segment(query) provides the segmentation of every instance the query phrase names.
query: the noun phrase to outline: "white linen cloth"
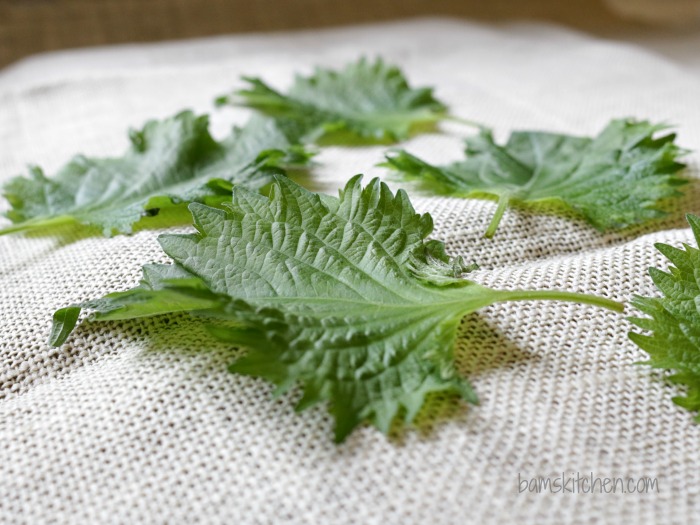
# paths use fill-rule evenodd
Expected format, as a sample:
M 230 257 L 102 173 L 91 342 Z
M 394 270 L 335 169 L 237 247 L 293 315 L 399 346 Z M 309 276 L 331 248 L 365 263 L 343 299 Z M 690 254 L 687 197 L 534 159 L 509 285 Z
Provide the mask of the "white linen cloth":
M 456 354 L 458 369 L 471 380 L 482 402 L 477 408 L 437 397 L 419 416 L 419 430 L 405 429 L 388 439 L 372 427 L 359 428 L 339 447 L 332 443 L 332 422 L 324 406 L 294 414 L 294 395 L 272 401 L 266 382 L 227 373 L 226 367 L 240 351 L 208 342 L 200 326 L 183 316 L 82 325 L 60 349 L 45 344 L 54 309 L 136 285 L 144 262 L 167 261 L 155 241 L 160 229 L 106 239 L 87 235 L 77 228 L 66 228 L 57 236 L 13 235 L 0 238 L 0 523 L 183 523 L 289 524 L 684 523 L 700 522 L 700 429 L 690 414 L 670 402 L 679 390 L 665 383 L 662 374 L 634 364 L 645 356 L 626 336 L 631 327 L 624 316 L 588 306 L 550 302 L 504 303 L 465 318 Z M 634 48 L 538 24 L 489 27 L 447 20 L 418 21 L 291 34 L 236 36 L 193 41 L 66 52 L 30 59 L 0 73 L 0 182 L 23 172 L 27 163 L 41 164 L 50 175 L 74 154 L 116 155 L 127 146 L 126 128 L 187 108 L 209 113 L 214 97 L 239 86 L 239 75 L 255 75 L 281 88 L 315 65 L 339 67 L 363 54 L 400 64 L 413 85 L 432 85 L 455 114 L 494 126 L 499 141 L 514 129 L 536 129 L 595 135 L 612 118 L 630 116 L 677 125 L 680 145 L 700 150 L 700 77 L 669 61 Z M 634 294 L 656 294 L 646 268 L 667 266 L 653 243 L 695 243 L 682 215 L 700 211 L 698 190 L 691 186 L 668 219 L 618 233 L 601 234 L 582 221 L 515 210 L 508 211 L 494 240 L 481 238 L 495 207 L 495 202 L 411 195 L 418 210 L 434 215 L 437 238 L 445 240 L 451 253 L 481 264 L 475 280 L 497 288 L 546 288 L 600 294 L 625 302 Z M 519 494 L 519 480 L 564 474 L 658 479 L 659 491 L 647 494 Z M 387 176 L 380 163 L 385 148 L 324 148 L 313 181 L 317 189 L 334 192 L 354 173 Z M 411 152 L 440 163 L 458 158 L 467 128 L 445 124 L 445 133 L 420 136 L 403 145 Z M 213 112 L 212 127 L 222 137 L 233 122 L 244 123 L 248 111 L 229 108 Z M 690 154 L 687 177 L 698 178 L 698 154 Z

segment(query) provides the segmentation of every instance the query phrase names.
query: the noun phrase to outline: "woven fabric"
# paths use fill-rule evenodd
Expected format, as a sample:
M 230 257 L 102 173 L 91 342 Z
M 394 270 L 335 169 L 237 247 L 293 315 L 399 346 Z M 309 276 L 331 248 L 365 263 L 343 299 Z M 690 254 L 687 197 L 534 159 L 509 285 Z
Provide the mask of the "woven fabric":
M 182 316 L 81 325 L 62 348 L 50 349 L 45 342 L 54 309 L 137 284 L 142 263 L 166 260 L 155 241 L 161 230 L 103 239 L 69 227 L 52 236 L 0 236 L 0 523 L 199 523 L 286 524 L 691 523 L 700 521 L 700 428 L 670 398 L 679 392 L 657 372 L 633 364 L 645 355 L 626 338 L 630 325 L 621 315 L 587 306 L 549 302 L 500 304 L 464 318 L 456 353 L 457 368 L 473 382 L 482 404 L 472 408 L 448 398 L 434 397 L 419 415 L 417 429 L 397 428 L 390 439 L 365 426 L 338 447 L 332 443 L 332 422 L 324 406 L 294 414 L 295 394 L 273 400 L 267 383 L 227 373 L 226 367 L 241 351 L 207 340 L 200 325 Z M 433 85 L 455 114 L 493 125 L 500 140 L 513 128 L 532 128 L 584 134 L 596 134 L 610 118 L 632 116 L 677 124 L 681 146 L 700 146 L 700 78 L 647 53 L 537 24 L 490 28 L 465 23 L 426 21 L 289 35 L 237 37 L 96 51 L 36 59 L 0 74 L 0 180 L 6 180 L 34 162 L 53 172 L 74 153 L 113 155 L 126 147 L 126 127 L 188 107 L 209 112 L 213 98 L 237 85 L 240 74 L 259 75 L 280 88 L 316 64 L 336 66 L 364 54 L 400 64 L 415 85 Z M 417 210 L 434 215 L 437 238 L 445 240 L 450 252 L 481 264 L 475 280 L 497 288 L 540 288 L 595 293 L 625 302 L 634 294 L 656 294 L 645 269 L 666 264 L 652 244 L 694 242 L 682 214 L 700 209 L 700 196 L 694 184 L 667 219 L 619 233 L 601 234 L 581 221 L 508 210 L 494 240 L 481 238 L 496 205 L 492 202 L 413 195 Z M 541 494 L 519 491 L 519 479 L 562 476 L 658 478 L 658 490 L 647 494 Z M 319 156 L 313 187 L 331 193 L 356 172 L 385 177 L 381 148 L 327 148 Z M 445 162 L 458 158 L 466 128 L 447 124 L 444 133 L 417 137 L 404 147 L 432 161 Z M 215 134 L 222 136 L 233 122 L 244 122 L 246 110 L 222 109 L 211 117 Z M 698 178 L 698 155 L 692 154 L 687 176 Z

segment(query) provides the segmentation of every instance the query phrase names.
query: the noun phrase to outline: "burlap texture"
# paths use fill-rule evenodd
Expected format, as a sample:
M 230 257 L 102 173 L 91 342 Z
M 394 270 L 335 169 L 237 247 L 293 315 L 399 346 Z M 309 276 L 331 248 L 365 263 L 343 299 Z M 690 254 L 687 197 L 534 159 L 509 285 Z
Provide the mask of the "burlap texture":
M 360 428 L 341 446 L 332 445 L 332 422 L 323 406 L 296 415 L 293 395 L 272 401 L 267 383 L 227 373 L 226 367 L 241 351 L 206 340 L 201 326 L 183 316 L 84 325 L 58 350 L 45 345 L 52 312 L 58 307 L 136 285 L 142 263 L 165 260 L 155 240 L 161 230 L 105 239 L 68 227 L 55 236 L 0 236 L 0 520 L 4 523 L 354 523 L 361 524 L 564 523 L 690 523 L 700 521 L 700 428 L 669 399 L 678 392 L 659 373 L 632 364 L 645 356 L 626 337 L 630 327 L 623 316 L 586 306 L 548 302 L 511 303 L 492 307 L 464 319 L 457 351 L 457 367 L 474 383 L 482 405 L 468 408 L 450 399 L 434 398 L 420 415 L 417 430 L 397 428 L 389 440 L 373 428 Z M 113 50 L 89 51 L 32 61 L 0 74 L 0 180 L 22 172 L 26 163 L 39 163 L 51 173 L 75 152 L 110 155 L 126 147 L 126 127 L 188 107 L 210 112 L 212 98 L 234 87 L 240 74 L 259 75 L 281 88 L 315 64 L 336 66 L 362 55 L 379 55 L 402 66 L 414 84 L 430 84 L 457 114 L 493 125 L 500 139 L 515 127 L 596 134 L 611 117 L 633 116 L 678 124 L 680 145 L 693 148 L 700 146 L 700 77 L 637 50 L 538 25 L 512 26 L 496 29 L 448 21 L 425 21 L 290 35 L 237 37 Z M 444 239 L 450 252 L 481 264 L 475 280 L 499 288 L 546 288 L 595 293 L 626 302 L 632 295 L 656 293 L 645 269 L 666 264 L 653 242 L 693 242 L 682 213 L 700 210 L 698 192 L 692 187 L 668 219 L 620 233 L 600 234 L 582 221 L 510 210 L 493 241 L 480 238 L 495 207 L 494 202 L 414 196 L 417 209 L 434 214 L 437 238 Z M 658 477 L 658 494 L 519 494 L 517 477 L 558 476 L 563 472 L 609 477 Z M 380 162 L 384 148 L 328 148 L 321 153 L 313 185 L 322 191 L 334 191 L 353 173 L 387 176 Z M 465 128 L 450 124 L 443 135 L 425 135 L 405 144 L 410 151 L 441 163 L 458 157 Z M 247 118 L 244 110 L 225 109 L 212 116 L 217 135 Z M 698 177 L 698 156 L 692 154 L 688 176 Z

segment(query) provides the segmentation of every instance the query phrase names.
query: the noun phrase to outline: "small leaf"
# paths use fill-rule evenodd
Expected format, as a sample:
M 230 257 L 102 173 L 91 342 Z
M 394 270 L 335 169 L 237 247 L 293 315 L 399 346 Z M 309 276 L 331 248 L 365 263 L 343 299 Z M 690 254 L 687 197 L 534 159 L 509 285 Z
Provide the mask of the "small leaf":
M 386 165 L 412 179 L 420 181 L 425 188 L 437 193 L 472 198 L 498 198 L 499 206 L 485 236 L 491 237 L 495 232 L 505 209 L 511 204 L 549 203 L 564 205 L 585 217 L 592 225 L 601 230 L 621 228 L 665 215 L 658 207 L 660 200 L 681 195 L 677 188 L 685 182 L 674 175 L 684 167 L 677 159 L 685 153 L 674 142 L 675 134 L 655 135 L 664 130 L 664 126 L 628 120 L 613 120 L 595 139 L 550 133 L 525 131 L 513 132 L 505 146 L 496 145 L 489 131 L 482 130 L 480 134 L 467 139 L 466 160 L 442 167 L 429 164 L 404 151 L 388 156 Z
M 446 107 L 433 97 L 431 88 L 411 88 L 400 69 L 386 64 L 381 59 L 372 63 L 362 58 L 339 71 L 317 68 L 314 74 L 308 77 L 297 76 L 293 85 L 286 94 L 277 91 L 258 78 L 243 78 L 249 85 L 248 89 L 238 91 L 232 96 L 224 96 L 217 99 L 217 104 L 230 104 L 247 106 L 277 119 L 279 125 L 293 141 L 337 143 L 360 141 L 384 143 L 405 139 L 414 132 L 423 129 L 430 129 L 440 120 L 445 117 Z
M 649 272 L 663 297 L 635 297 L 632 303 L 637 309 L 650 316 L 646 318 L 629 318 L 630 322 L 651 334 L 647 335 L 631 332 L 628 336 L 649 355 L 650 359 L 643 363 L 656 368 L 672 370 L 676 373 L 670 378 L 673 382 L 684 386 L 686 391 L 684 396 L 673 397 L 673 402 L 691 411 L 700 411 L 700 286 L 696 277 L 700 274 L 700 259 L 697 248 L 688 246 L 681 250 L 660 244 L 656 247 L 676 265 L 669 273 L 651 267 Z M 700 229 L 696 228 L 698 224 L 698 216 L 688 215 L 688 221 L 693 227 L 696 243 L 700 242 Z
M 77 323 L 81 311 L 81 307 L 72 306 L 60 309 L 54 313 L 52 329 L 49 338 L 49 344 L 53 346 L 59 346 L 64 343 L 68 336 L 72 331 Z
M 16 231 L 37 230 L 65 222 L 74 222 L 100 227 L 105 235 L 130 232 L 133 225 L 143 217 L 157 214 L 162 208 L 193 201 L 216 203 L 230 195 L 232 184 L 240 184 L 252 189 L 259 189 L 271 181 L 273 175 L 282 174 L 291 166 L 306 164 L 310 157 L 300 146 L 291 146 L 270 119 L 254 118 L 245 128 L 238 128 L 222 142 L 215 141 L 208 132 L 208 116 L 195 116 L 192 112 L 186 111 L 164 121 L 149 121 L 141 131 L 131 131 L 131 147 L 122 157 L 101 159 L 76 156 L 52 178 L 47 178 L 40 168 L 31 168 L 30 177 L 16 177 L 3 186 L 4 194 L 13 208 L 6 215 L 15 224 L 0 231 L 0 235 Z
M 95 310 L 95 318 L 112 319 L 190 309 L 198 316 L 217 317 L 223 324 L 209 329 L 213 336 L 250 348 L 247 354 L 231 366 L 233 372 L 264 378 L 277 386 L 277 395 L 298 383 L 304 392 L 299 408 L 327 401 L 336 422 L 336 441 L 341 441 L 360 423 L 367 420 L 385 432 L 399 413 L 410 422 L 430 392 L 450 392 L 472 403 L 477 400 L 468 382 L 454 370 L 453 350 L 461 317 L 498 301 L 544 299 L 577 301 L 620 310 L 622 305 L 602 298 L 556 291 L 496 291 L 460 277 L 473 267 L 446 255 L 443 243 L 427 239 L 433 228 L 431 216 L 417 214 L 403 190 L 395 195 L 377 179 L 362 189 L 359 176 L 351 179 L 338 198 L 319 196 L 280 176 L 268 197 L 234 186 L 232 202 L 220 210 L 196 203 L 190 205 L 197 234 L 160 236 L 161 247 L 175 261 L 172 266 L 146 266 L 142 283 L 138 288 L 75 306 Z

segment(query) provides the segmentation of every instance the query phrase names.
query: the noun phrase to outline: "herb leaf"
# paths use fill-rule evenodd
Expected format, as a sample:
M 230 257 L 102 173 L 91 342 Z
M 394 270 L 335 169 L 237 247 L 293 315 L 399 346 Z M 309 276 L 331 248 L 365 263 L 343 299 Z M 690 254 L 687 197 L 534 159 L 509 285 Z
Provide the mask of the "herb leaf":
M 672 370 L 676 373 L 670 377 L 671 381 L 688 387 L 686 395 L 673 398 L 675 403 L 691 411 L 700 411 L 700 313 L 697 308 L 700 303 L 700 285 L 697 278 L 700 267 L 700 249 L 685 244 L 682 249 L 659 243 L 655 246 L 673 264 L 667 273 L 655 268 L 649 268 L 649 273 L 654 283 L 664 296 L 660 298 L 635 296 L 630 304 L 651 318 L 630 318 L 631 322 L 643 330 L 652 331 L 651 336 L 632 332 L 628 335 L 639 347 L 649 354 L 650 359 L 642 363 L 656 368 Z M 700 243 L 700 218 L 693 215 L 686 215 L 697 243 Z M 695 419 L 700 422 L 700 415 Z
M 283 174 L 288 166 L 306 164 L 311 156 L 299 146 L 291 146 L 271 119 L 256 118 L 243 128 L 236 128 L 229 137 L 221 142 L 214 140 L 208 130 L 208 118 L 186 111 L 165 120 L 148 122 L 141 131 L 131 131 L 131 146 L 123 156 L 115 158 L 90 158 L 77 155 L 52 178 L 47 178 L 39 167 L 31 168 L 30 177 L 16 177 L 3 186 L 4 194 L 13 208 L 5 215 L 15 223 L 0 233 L 39 229 L 59 223 L 74 222 L 100 227 L 105 235 L 130 232 L 134 223 L 143 217 L 157 213 L 159 209 L 180 203 L 194 201 L 216 203 L 231 194 L 231 184 L 241 184 L 251 189 L 258 189 L 270 182 L 274 174 Z
M 379 59 L 372 63 L 363 58 L 339 71 L 317 68 L 314 74 L 308 77 L 297 76 L 292 86 L 286 94 L 277 91 L 258 78 L 244 77 L 250 88 L 235 92 L 233 96 L 223 96 L 216 100 L 218 104 L 230 104 L 248 106 L 280 120 L 280 125 L 292 140 L 300 140 L 306 142 L 345 142 L 359 139 L 371 142 L 391 142 L 404 139 L 419 129 L 429 129 L 445 116 L 446 107 L 433 97 L 431 88 L 411 88 L 400 69 L 386 64 Z
M 476 136 L 467 139 L 466 160 L 441 167 L 431 165 L 404 151 L 388 156 L 386 165 L 402 173 L 408 178 L 420 180 L 426 188 L 441 193 L 463 197 L 498 198 L 498 207 L 485 237 L 492 237 L 506 208 L 511 204 L 550 203 L 562 204 L 584 216 L 593 226 L 601 230 L 621 228 L 665 215 L 658 207 L 660 199 L 682 195 L 676 188 L 686 181 L 673 176 L 685 166 L 676 160 L 686 152 L 674 144 L 675 134 L 654 136 L 666 126 L 628 120 L 613 120 L 595 139 L 542 132 L 513 132 L 504 147 L 496 144 L 490 132 L 483 130 Z
M 268 197 L 234 186 L 232 203 L 222 210 L 199 204 L 190 204 L 197 234 L 160 236 L 161 247 L 175 261 L 173 266 L 151 265 L 144 267 L 144 280 L 138 288 L 57 311 L 50 343 L 60 345 L 75 325 L 80 307 L 93 310 L 92 319 L 122 319 L 189 309 L 198 315 L 218 317 L 232 323 L 211 327 L 214 336 L 251 349 L 230 368 L 234 372 L 265 378 L 276 385 L 278 394 L 299 383 L 304 390 L 299 409 L 327 400 L 336 422 L 335 437 L 340 442 L 364 419 L 386 432 L 397 414 L 410 421 L 423 404 L 427 393 L 439 391 L 452 392 L 471 402 L 477 401 L 470 385 L 454 371 L 453 349 L 461 317 L 498 301 L 542 299 L 569 300 L 621 310 L 622 305 L 603 298 L 557 291 L 496 291 L 459 277 L 474 267 L 446 255 L 443 243 L 427 239 L 433 228 L 431 216 L 417 214 L 403 190 L 395 195 L 376 179 L 362 189 L 359 176 L 350 180 L 338 198 L 311 193 L 288 179 L 279 177 Z

